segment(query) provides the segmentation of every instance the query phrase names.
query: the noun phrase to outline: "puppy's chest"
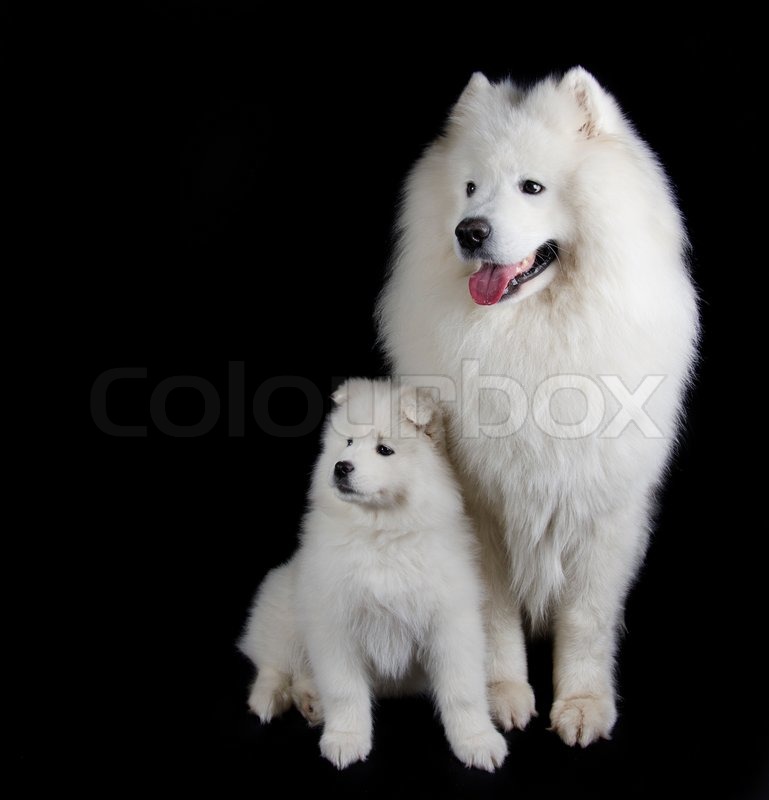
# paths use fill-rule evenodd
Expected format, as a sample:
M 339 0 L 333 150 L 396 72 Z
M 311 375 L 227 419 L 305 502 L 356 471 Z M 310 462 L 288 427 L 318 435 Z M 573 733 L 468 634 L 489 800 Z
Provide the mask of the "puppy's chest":
M 391 547 L 373 548 L 357 561 L 351 578 L 351 582 L 362 606 L 370 609 L 389 610 L 399 616 L 403 613 L 418 613 L 418 609 L 431 606 L 433 601 L 429 585 L 428 560 L 425 554 L 414 548 Z
M 431 580 L 425 555 L 418 551 L 387 548 L 383 551 L 370 553 L 364 564 L 359 562 L 349 584 L 354 633 L 374 672 L 383 677 L 397 678 L 408 670 L 425 640 L 434 611 L 438 602 L 437 594 Z

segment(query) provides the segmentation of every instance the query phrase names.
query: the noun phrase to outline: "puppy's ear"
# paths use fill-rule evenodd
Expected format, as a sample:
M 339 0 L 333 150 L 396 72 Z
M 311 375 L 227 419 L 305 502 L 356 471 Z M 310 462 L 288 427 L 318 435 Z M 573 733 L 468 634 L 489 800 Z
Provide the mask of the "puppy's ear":
M 613 97 L 603 89 L 593 75 L 583 68 L 578 66 L 571 69 L 565 74 L 558 85 L 559 90 L 569 96 L 576 105 L 579 116 L 578 131 L 587 139 L 595 138 L 601 134 L 610 134 L 618 132 L 622 125 L 622 115 Z
M 437 392 L 431 387 L 414 387 L 408 386 L 401 391 L 400 401 L 401 413 L 404 418 L 411 423 L 419 430 L 432 437 L 442 427 L 442 412 L 438 400 Z
M 347 401 L 349 397 L 349 381 L 347 381 L 342 384 L 332 393 L 331 398 L 336 407 L 344 405 Z

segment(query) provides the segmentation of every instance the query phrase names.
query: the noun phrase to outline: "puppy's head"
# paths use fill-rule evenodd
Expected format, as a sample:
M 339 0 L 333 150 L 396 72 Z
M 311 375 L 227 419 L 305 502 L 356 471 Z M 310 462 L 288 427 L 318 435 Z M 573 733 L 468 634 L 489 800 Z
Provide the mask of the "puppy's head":
M 402 507 L 410 502 L 416 487 L 435 471 L 442 437 L 442 422 L 440 408 L 430 392 L 412 387 L 393 388 L 389 380 L 350 379 L 333 396 L 335 406 L 326 431 L 323 461 L 328 472 L 328 484 L 338 499 L 374 508 Z

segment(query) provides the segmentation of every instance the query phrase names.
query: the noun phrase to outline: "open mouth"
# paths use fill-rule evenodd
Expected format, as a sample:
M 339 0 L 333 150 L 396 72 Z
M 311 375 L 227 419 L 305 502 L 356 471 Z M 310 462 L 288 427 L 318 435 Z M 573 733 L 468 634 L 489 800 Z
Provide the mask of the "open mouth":
M 510 297 L 517 292 L 522 284 L 536 277 L 547 269 L 557 256 L 557 243 L 550 240 L 520 261 L 513 264 L 499 264 L 491 262 L 483 262 L 481 267 L 469 277 L 469 291 L 474 301 L 480 305 L 493 305 Z

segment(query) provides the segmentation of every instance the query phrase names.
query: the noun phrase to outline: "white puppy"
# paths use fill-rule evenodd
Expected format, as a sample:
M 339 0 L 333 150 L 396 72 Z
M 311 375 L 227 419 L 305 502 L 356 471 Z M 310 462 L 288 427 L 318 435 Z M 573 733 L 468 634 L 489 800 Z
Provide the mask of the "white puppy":
M 417 690 L 426 684 L 434 694 L 449 743 L 457 757 L 467 765 L 492 771 L 506 758 L 506 741 L 491 723 L 485 676 L 486 650 L 482 619 L 482 592 L 475 554 L 475 535 L 464 513 L 460 492 L 445 456 L 441 415 L 431 398 L 408 388 L 396 392 L 388 381 L 349 380 L 333 397 L 337 405 L 325 428 L 322 452 L 315 468 L 300 548 L 288 563 L 270 572 L 258 592 L 240 648 L 257 666 L 258 673 L 249 698 L 249 706 L 264 722 L 288 708 L 292 701 L 312 724 L 324 720 L 320 752 L 340 769 L 367 757 L 372 745 L 372 696 L 379 694 Z

